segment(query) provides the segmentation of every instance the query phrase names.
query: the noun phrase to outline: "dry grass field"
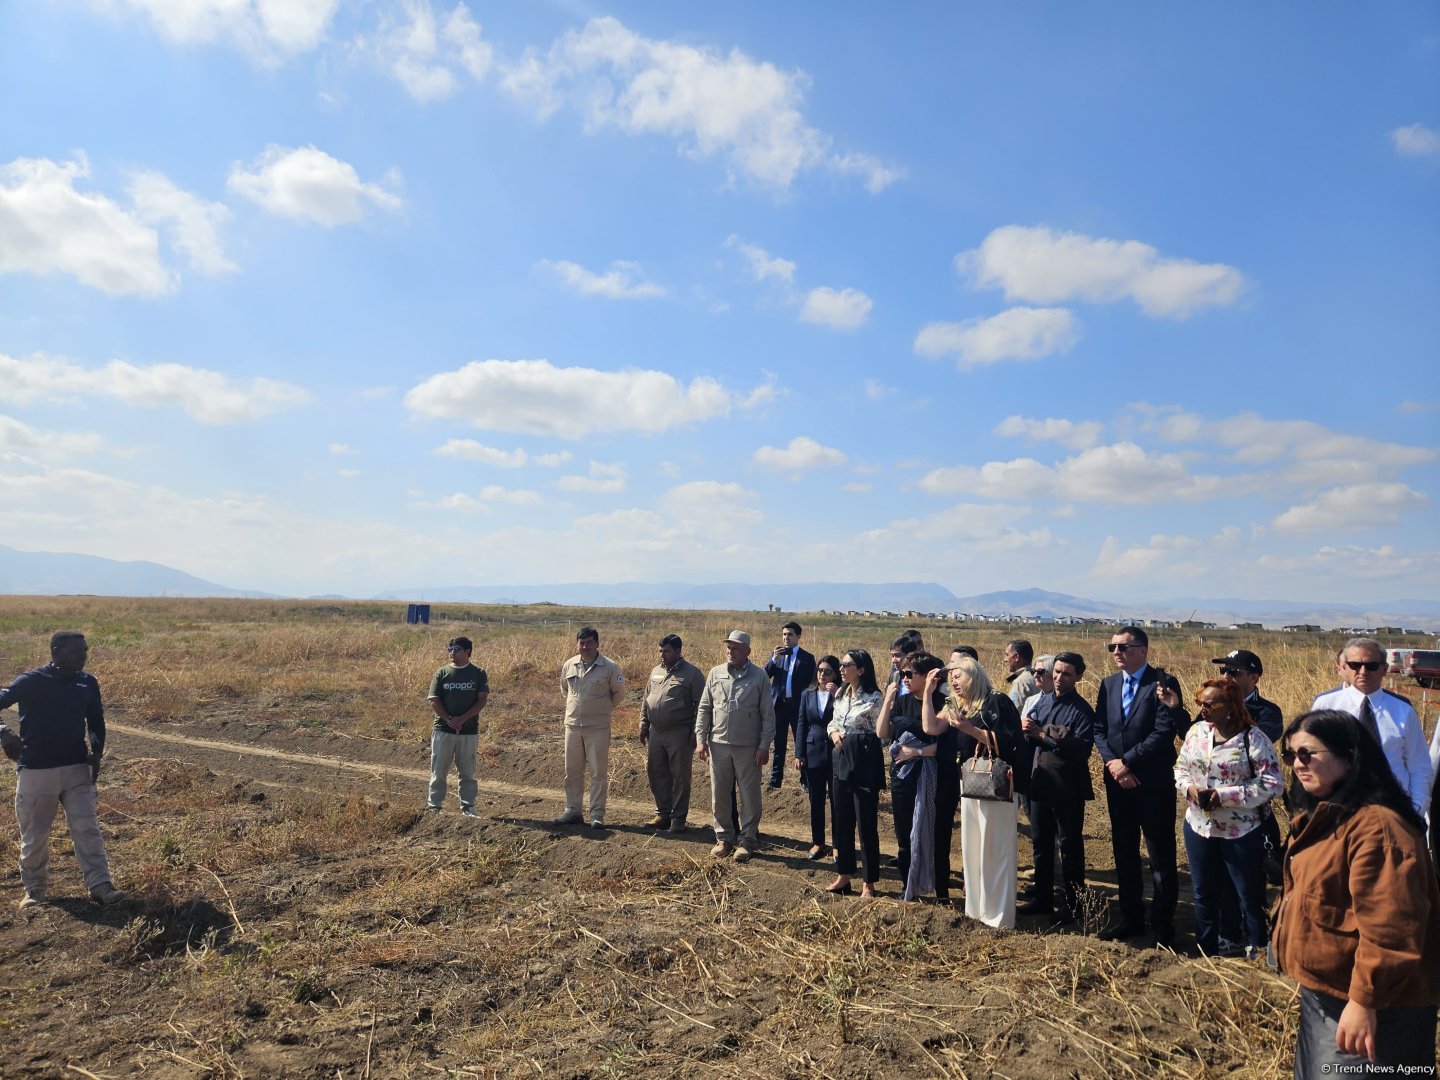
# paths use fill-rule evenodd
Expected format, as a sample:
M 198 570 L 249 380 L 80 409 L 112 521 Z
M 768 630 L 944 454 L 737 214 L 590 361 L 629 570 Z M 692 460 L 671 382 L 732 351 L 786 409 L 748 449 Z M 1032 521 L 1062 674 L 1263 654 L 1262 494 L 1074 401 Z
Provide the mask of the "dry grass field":
M 436 605 L 434 626 L 406 626 L 395 603 L 0 598 L 0 679 L 44 661 L 47 635 L 62 627 L 86 631 L 113 727 L 101 792 L 102 821 L 124 905 L 103 911 L 86 902 L 63 827 L 53 836 L 52 905 L 21 917 L 14 824 L 0 829 L 0 1077 L 152 1077 L 813 1076 L 1196 1077 L 1289 1075 L 1295 987 L 1257 965 L 1093 941 L 1114 884 L 1102 801 L 1086 816 L 1092 906 L 1084 928 L 1046 934 L 1039 924 L 1004 934 L 971 924 L 952 907 L 896 904 L 900 883 L 889 877 L 874 903 L 824 895 L 829 872 L 807 861 L 804 798 L 792 780 L 765 802 L 763 854 L 746 866 L 712 864 L 706 830 L 671 838 L 640 827 L 649 813 L 635 689 L 616 715 L 609 829 L 558 828 L 561 712 L 557 673 L 580 625 L 594 624 L 633 688 L 644 684 L 660 634 L 677 631 L 702 669 L 723 659 L 720 638 L 737 625 L 770 644 L 783 615 Z M 481 735 L 482 820 L 422 813 L 430 722 L 423 695 L 451 634 L 470 635 L 493 688 Z M 1230 648 L 1253 647 L 1267 662 L 1262 690 L 1292 716 L 1335 680 L 1330 636 L 1174 632 L 1154 637 L 1151 657 L 1193 690 Z M 883 656 L 901 624 L 801 618 L 812 652 L 861 646 Z M 1094 665 L 1082 690 L 1093 700 L 1109 631 L 1026 627 L 1039 652 L 1074 647 Z M 925 634 L 936 652 L 969 641 L 994 673 L 1009 632 L 1000 627 L 934 627 Z M 697 769 L 693 822 L 708 819 L 709 785 Z M 0 769 L 0 797 L 13 793 L 13 771 Z

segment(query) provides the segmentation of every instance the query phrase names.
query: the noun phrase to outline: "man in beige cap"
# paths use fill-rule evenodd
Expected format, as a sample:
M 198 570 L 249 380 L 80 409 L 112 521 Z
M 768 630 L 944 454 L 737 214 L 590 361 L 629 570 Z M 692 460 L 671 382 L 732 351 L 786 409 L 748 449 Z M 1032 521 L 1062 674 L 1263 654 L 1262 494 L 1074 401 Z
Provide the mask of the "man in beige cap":
M 722 858 L 733 853 L 737 862 L 747 861 L 757 848 L 761 808 L 761 768 L 767 764 L 776 721 L 768 677 L 761 668 L 750 662 L 750 635 L 736 629 L 724 641 L 728 663 L 712 668 L 706 680 L 696 719 L 696 755 L 701 761 L 709 761 L 716 842 L 711 855 Z M 739 837 L 734 837 L 732 831 L 736 810 L 734 802 L 736 786 L 739 792 Z

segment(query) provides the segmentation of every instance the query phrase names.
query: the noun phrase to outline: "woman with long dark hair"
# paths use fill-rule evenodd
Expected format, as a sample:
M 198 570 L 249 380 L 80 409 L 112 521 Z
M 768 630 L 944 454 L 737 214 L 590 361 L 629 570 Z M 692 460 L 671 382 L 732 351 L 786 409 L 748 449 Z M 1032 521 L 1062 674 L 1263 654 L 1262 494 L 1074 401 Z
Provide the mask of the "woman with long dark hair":
M 828 855 L 831 849 L 826 845 L 826 811 L 830 801 L 832 781 L 832 746 L 826 729 L 832 716 L 834 698 L 839 685 L 839 661 L 834 655 L 824 655 L 817 660 L 817 685 L 802 692 L 798 706 L 794 765 L 808 796 L 812 845 L 808 854 L 809 860 L 818 861 Z
M 1370 1063 L 1395 1073 L 1403 1065 L 1414 1075 L 1434 1075 L 1437 1005 L 1440 1001 L 1440 891 L 1425 843 L 1425 824 L 1396 778 L 1375 735 L 1347 712 L 1320 709 L 1300 716 L 1284 731 L 1285 761 L 1293 767 L 1291 831 L 1284 862 L 1284 884 L 1273 943 L 1280 968 L 1300 984 L 1300 1027 L 1295 1056 L 1295 1078 L 1305 1080 L 1325 1074 L 1362 1073 Z
M 875 897 L 874 885 L 879 879 L 878 794 L 884 783 L 884 761 L 875 729 L 882 696 L 877 683 L 873 660 L 864 649 L 852 649 L 843 654 L 838 668 L 843 686 L 836 694 L 827 733 L 834 747 L 832 790 L 832 835 L 836 850 L 837 878 L 826 891 L 849 896 L 851 878 L 855 870 L 855 833 L 859 831 L 864 879 L 861 896 Z
M 903 900 L 911 901 L 926 893 L 934 893 L 939 901 L 948 899 L 950 864 L 949 854 L 958 784 L 955 759 L 958 736 L 950 727 L 937 737 L 923 730 L 922 703 L 927 675 L 944 667 L 937 657 L 922 651 L 904 655 L 899 673 L 900 682 L 888 684 L 877 721 L 877 735 L 882 744 L 888 744 L 890 760 L 890 784 L 894 827 L 898 849 L 897 869 L 904 884 Z M 932 689 L 932 709 L 943 709 L 944 695 Z M 910 692 L 900 694 L 902 684 Z
M 1238 685 L 1226 679 L 1205 680 L 1195 694 L 1200 719 L 1189 728 L 1174 768 L 1175 785 L 1186 800 L 1183 834 L 1192 879 L 1198 948 L 1205 956 L 1218 954 L 1221 904 L 1226 879 L 1233 882 L 1247 939 L 1247 957 L 1262 952 L 1266 943 L 1263 808 L 1284 789 L 1280 761 L 1269 738 L 1253 724 Z M 1159 691 L 1168 707 L 1178 706 L 1178 696 L 1172 688 Z
M 937 737 L 953 729 L 957 742 L 957 757 L 961 765 L 978 751 L 992 754 L 1011 767 L 1014 783 L 1011 799 L 1004 801 L 974 798 L 961 798 L 961 840 L 967 916 L 999 928 L 1015 928 L 1018 814 L 1015 796 L 1027 790 L 1031 752 L 1026 749 L 1018 711 L 1007 695 L 995 691 L 987 674 L 976 660 L 964 655 L 947 666 L 951 694 L 940 711 L 934 707 L 934 692 L 938 690 L 940 671 L 933 671 L 927 676 L 922 704 L 923 730 Z

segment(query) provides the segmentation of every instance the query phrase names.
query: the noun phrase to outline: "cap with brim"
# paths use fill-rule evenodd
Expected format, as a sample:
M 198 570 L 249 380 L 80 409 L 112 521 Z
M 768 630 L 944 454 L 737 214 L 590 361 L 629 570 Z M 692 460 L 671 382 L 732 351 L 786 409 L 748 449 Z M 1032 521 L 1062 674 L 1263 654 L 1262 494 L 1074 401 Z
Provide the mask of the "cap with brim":
M 1263 675 L 1263 665 L 1258 655 L 1248 650 L 1235 650 L 1223 657 L 1212 659 L 1211 663 L 1231 667 L 1257 675 Z
M 737 630 L 733 630 L 725 639 L 725 643 L 733 643 L 742 645 L 748 647 L 751 645 L 751 639 L 749 634 L 743 631 Z

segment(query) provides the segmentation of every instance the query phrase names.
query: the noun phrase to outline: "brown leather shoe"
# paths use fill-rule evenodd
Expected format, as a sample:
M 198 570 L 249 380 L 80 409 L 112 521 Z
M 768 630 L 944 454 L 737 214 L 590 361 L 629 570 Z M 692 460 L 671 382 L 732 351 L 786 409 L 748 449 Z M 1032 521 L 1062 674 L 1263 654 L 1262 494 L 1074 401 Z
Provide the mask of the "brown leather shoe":
M 712 857 L 719 858 L 723 858 L 732 854 L 734 850 L 733 846 L 727 841 L 720 840 L 715 844 L 710 853 Z
M 669 829 L 671 822 L 670 818 L 657 813 L 653 816 L 645 823 L 645 827 L 656 829 Z

